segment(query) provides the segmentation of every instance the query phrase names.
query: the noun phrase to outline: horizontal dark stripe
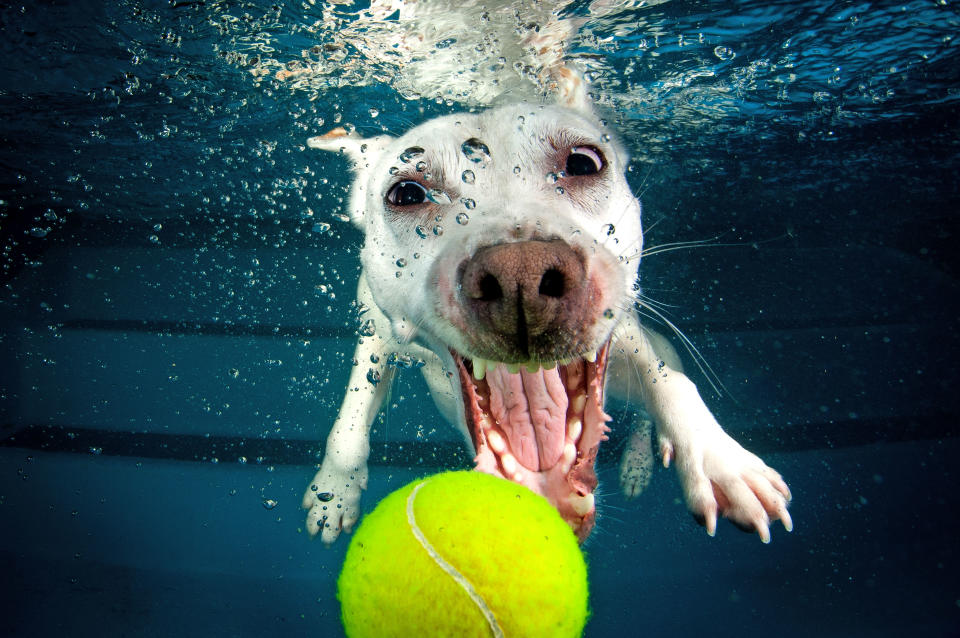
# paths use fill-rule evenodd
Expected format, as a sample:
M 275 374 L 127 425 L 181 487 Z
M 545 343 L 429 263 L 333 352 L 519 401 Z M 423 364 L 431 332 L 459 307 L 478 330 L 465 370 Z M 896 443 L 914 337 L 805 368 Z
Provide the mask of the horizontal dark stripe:
M 218 336 L 294 337 L 346 339 L 353 340 L 358 336 L 355 331 L 346 327 L 330 326 L 295 326 L 223 323 L 186 321 L 101 319 L 74 319 L 53 324 L 60 330 L 131 332 L 142 332 L 156 334 Z
M 156 433 L 140 433 L 57 426 L 33 425 L 18 427 L 8 424 L 1 430 L 6 433 L 0 443 L 0 447 L 18 448 L 31 450 L 201 462 L 217 462 L 271 465 L 310 465 L 322 459 L 322 443 L 315 441 Z M 943 439 L 960 436 L 959 415 L 943 414 L 802 424 L 779 428 L 750 429 L 730 432 L 741 443 L 758 454 L 785 453 L 822 449 L 826 450 L 876 444 Z M 462 445 L 454 442 L 407 442 L 400 444 L 374 441 L 371 452 L 371 465 L 388 465 L 435 467 L 467 466 L 471 458 Z M 618 463 L 617 433 L 612 442 L 601 447 L 599 461 L 601 465 Z
M 267 465 L 307 465 L 317 463 L 321 460 L 322 443 L 318 441 L 273 439 L 158 433 L 143 433 L 57 426 L 27 425 L 0 440 L 0 447 L 12 447 L 49 452 L 60 452 L 201 462 L 245 463 Z M 467 463 L 469 459 L 462 447 L 454 443 L 444 444 L 389 445 L 372 445 L 371 463 L 395 465 L 422 464 L 420 457 L 430 458 L 432 463 L 440 465 L 442 461 Z
M 137 319 L 73 319 L 49 324 L 61 330 L 119 332 L 135 332 L 171 335 L 281 337 L 346 339 L 353 340 L 358 336 L 354 330 L 345 326 L 328 325 L 324 326 L 269 325 L 261 324 L 238 324 L 215 322 L 180 321 Z M 698 335 L 716 335 L 730 332 L 769 331 L 824 330 L 867 328 L 874 330 L 897 327 L 916 331 L 929 330 L 944 323 L 932 321 L 924 323 L 890 321 L 886 323 L 868 322 L 862 318 L 833 318 L 827 321 L 821 318 L 799 319 L 786 317 L 781 320 L 767 319 L 763 325 L 739 322 L 688 322 L 683 324 L 683 332 L 696 340 Z M 645 322 L 652 328 L 665 334 L 669 334 L 669 328 L 652 321 Z

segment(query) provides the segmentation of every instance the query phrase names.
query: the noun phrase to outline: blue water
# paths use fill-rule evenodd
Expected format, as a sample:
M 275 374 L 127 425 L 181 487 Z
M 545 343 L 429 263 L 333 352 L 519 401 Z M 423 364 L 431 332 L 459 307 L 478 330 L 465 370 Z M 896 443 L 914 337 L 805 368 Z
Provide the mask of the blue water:
M 341 160 L 303 149 L 306 137 L 349 122 L 365 135 L 402 131 L 434 115 L 483 106 L 478 96 L 433 88 L 418 95 L 402 82 L 403 65 L 368 56 L 358 17 L 364 7 L 303 2 L 147 1 L 0 5 L 0 469 L 0 635 L 217 636 L 341 635 L 334 585 L 346 542 L 327 549 L 305 537 L 299 503 L 346 383 L 358 317 L 352 301 L 362 237 L 341 216 L 348 180 Z M 792 535 L 777 527 L 769 547 L 724 523 L 710 540 L 685 512 L 673 472 L 660 471 L 638 500 L 627 501 L 617 488 L 617 461 L 631 406 L 613 406 L 618 425 L 600 460 L 599 526 L 587 543 L 593 613 L 585 635 L 960 636 L 960 559 L 957 542 L 958 374 L 960 119 L 960 14 L 951 2 L 633 3 L 606 10 L 579 1 L 559 10 L 559 19 L 583 21 L 568 58 L 590 77 L 595 100 L 632 154 L 630 182 L 644 202 L 646 246 L 706 239 L 709 246 L 652 255 L 641 265 L 643 288 L 696 345 L 726 391 L 712 392 L 707 377 L 692 373 L 722 425 L 786 476 L 794 493 Z M 442 424 L 415 372 L 403 373 L 375 430 L 368 507 L 418 473 L 470 465 L 457 436 Z

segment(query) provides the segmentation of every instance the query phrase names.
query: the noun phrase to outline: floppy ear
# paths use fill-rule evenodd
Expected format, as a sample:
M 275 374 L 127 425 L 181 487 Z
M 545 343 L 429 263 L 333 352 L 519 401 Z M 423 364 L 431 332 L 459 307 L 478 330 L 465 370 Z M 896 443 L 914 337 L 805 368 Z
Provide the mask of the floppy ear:
M 585 114 L 593 114 L 593 106 L 588 94 L 588 86 L 586 81 L 579 72 L 567 66 L 563 66 L 554 71 L 554 78 L 557 83 L 558 91 L 557 101 L 560 105 Z
M 307 141 L 307 147 L 346 154 L 356 177 L 351 188 L 349 208 L 350 219 L 356 225 L 362 227 L 362 220 L 365 209 L 365 192 L 368 182 L 367 176 L 383 151 L 393 138 L 386 135 L 364 138 L 349 132 L 344 127 L 338 127 L 321 136 L 310 137 Z
M 370 138 L 362 138 L 354 133 L 350 133 L 344 127 L 337 127 L 323 135 L 308 138 L 307 143 L 308 147 L 322 150 L 346 153 L 354 164 L 354 168 L 360 168 L 363 164 L 367 163 L 381 151 L 392 138 L 389 136 L 383 135 Z

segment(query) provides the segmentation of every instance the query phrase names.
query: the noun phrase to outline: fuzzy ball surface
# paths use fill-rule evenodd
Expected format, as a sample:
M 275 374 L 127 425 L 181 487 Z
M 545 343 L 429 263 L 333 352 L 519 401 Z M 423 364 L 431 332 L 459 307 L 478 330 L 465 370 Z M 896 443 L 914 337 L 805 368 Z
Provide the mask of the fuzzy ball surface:
M 545 498 L 516 483 L 475 471 L 456 471 L 418 479 L 388 495 L 362 522 L 350 544 L 337 585 L 345 631 L 350 638 L 401 636 L 536 636 L 553 637 L 580 636 L 588 615 L 587 569 L 574 533 Z

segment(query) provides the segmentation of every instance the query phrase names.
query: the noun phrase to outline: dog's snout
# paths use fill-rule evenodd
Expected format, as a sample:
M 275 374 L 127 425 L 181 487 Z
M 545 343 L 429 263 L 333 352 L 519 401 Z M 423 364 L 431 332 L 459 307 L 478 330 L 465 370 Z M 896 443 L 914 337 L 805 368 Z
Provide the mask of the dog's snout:
M 530 340 L 552 329 L 558 329 L 581 313 L 585 299 L 585 281 L 586 267 L 580 255 L 565 242 L 558 240 L 546 241 L 532 240 L 483 247 L 462 266 L 460 280 L 463 302 L 468 308 L 470 316 L 479 329 L 492 332 L 511 342 L 521 356 L 529 356 Z

